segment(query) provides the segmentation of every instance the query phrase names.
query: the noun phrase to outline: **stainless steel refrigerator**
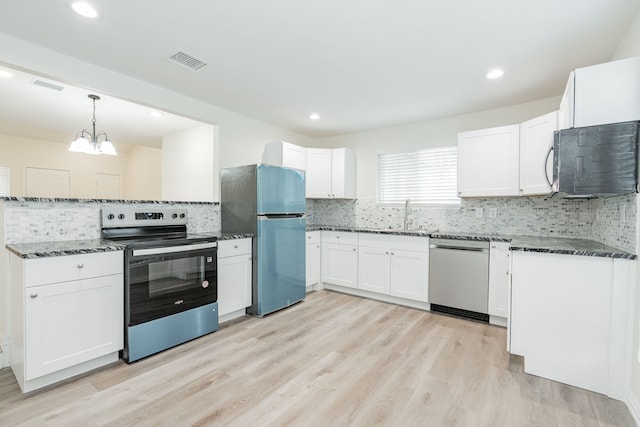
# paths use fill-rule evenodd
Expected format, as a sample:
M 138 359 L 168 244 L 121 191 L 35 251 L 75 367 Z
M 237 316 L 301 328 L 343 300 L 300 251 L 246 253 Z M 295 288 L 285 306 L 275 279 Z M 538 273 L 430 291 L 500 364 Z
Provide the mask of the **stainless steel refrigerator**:
M 305 212 L 306 208 L 304 171 L 295 169 L 263 164 L 225 168 L 220 173 L 221 187 L 221 228 L 223 233 L 253 233 L 253 275 L 252 306 L 246 311 L 250 314 L 262 316 L 289 306 L 304 299 L 306 293 L 305 272 L 305 237 L 306 225 Z

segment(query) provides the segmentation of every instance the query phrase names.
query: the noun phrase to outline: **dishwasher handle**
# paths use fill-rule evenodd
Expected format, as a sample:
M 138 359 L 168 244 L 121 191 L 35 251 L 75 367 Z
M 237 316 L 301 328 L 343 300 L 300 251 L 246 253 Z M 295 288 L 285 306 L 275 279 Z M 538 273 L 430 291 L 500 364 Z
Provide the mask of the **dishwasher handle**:
M 455 246 L 439 244 L 431 244 L 429 249 L 433 249 L 456 250 L 474 252 L 487 253 L 490 251 L 486 248 L 478 247 L 473 247 Z

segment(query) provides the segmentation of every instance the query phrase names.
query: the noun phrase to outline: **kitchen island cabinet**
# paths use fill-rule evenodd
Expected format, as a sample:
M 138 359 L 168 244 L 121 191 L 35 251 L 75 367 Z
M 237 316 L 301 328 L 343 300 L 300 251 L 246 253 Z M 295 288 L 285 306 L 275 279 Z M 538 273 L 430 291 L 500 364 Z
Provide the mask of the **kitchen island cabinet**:
M 524 357 L 524 368 L 525 372 L 604 394 L 620 400 L 624 399 L 625 380 L 629 377 L 627 357 L 630 353 L 631 339 L 625 331 L 631 330 L 630 290 L 633 283 L 633 261 L 612 258 L 512 251 L 512 266 L 511 312 L 509 322 L 510 352 Z
M 252 238 L 224 240 L 218 242 L 218 301 L 219 319 L 221 323 L 246 314 L 246 308 L 252 306 Z
M 10 271 L 12 286 L 12 339 L 11 366 L 22 391 L 26 393 L 98 367 L 118 360 L 118 353 L 123 347 L 124 316 L 123 311 L 124 292 L 123 271 L 123 251 L 26 259 L 10 255 Z

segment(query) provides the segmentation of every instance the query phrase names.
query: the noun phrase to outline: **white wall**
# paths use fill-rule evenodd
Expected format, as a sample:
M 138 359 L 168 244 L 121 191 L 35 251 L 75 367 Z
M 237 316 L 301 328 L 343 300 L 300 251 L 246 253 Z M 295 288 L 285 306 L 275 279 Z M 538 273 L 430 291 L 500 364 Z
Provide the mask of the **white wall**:
M 375 199 L 376 195 L 377 171 L 377 155 L 382 152 L 408 152 L 428 148 L 457 145 L 457 132 L 505 125 L 516 124 L 538 116 L 558 109 L 561 97 L 554 97 L 533 102 L 497 109 L 427 121 L 413 123 L 370 131 L 350 134 L 316 140 L 315 145 L 334 148 L 343 146 L 351 148 L 355 151 L 357 162 L 357 199 Z
M 218 178 L 218 167 L 232 166 L 259 162 L 264 144 L 271 141 L 284 140 L 303 145 L 308 145 L 310 138 L 184 95 L 105 69 L 15 38 L 0 34 L 0 63 L 38 75 L 45 76 L 67 84 L 94 90 L 153 108 L 166 111 L 218 126 L 216 138 L 218 143 L 214 150 L 219 150 L 218 161 L 214 161 L 214 177 Z
M 126 180 L 123 184 L 123 198 L 134 200 L 161 200 L 162 196 L 161 188 L 162 186 L 162 149 L 153 148 L 139 145 L 135 145 L 129 150 L 126 174 Z
M 169 200 L 212 202 L 217 199 L 217 181 L 214 170 L 215 153 L 214 146 L 214 125 L 205 125 L 164 136 L 162 146 L 162 200 Z

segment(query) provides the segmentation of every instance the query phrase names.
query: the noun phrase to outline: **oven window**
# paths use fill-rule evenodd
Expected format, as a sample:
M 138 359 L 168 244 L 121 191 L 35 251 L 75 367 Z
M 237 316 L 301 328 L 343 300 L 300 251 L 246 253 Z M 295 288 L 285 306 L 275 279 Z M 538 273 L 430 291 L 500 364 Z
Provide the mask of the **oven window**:
M 176 293 L 188 290 L 196 285 L 200 287 L 205 278 L 205 267 L 202 261 L 204 257 L 186 258 L 158 261 L 148 265 L 148 292 L 151 299 L 165 294 Z

